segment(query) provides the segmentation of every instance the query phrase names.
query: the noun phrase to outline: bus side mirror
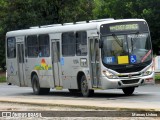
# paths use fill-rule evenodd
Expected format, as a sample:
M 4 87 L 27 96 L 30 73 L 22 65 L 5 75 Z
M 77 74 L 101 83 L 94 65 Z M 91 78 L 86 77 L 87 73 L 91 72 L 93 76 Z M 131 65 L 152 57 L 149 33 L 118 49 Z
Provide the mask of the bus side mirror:
M 99 43 L 99 48 L 103 48 L 103 42 L 100 38 Z

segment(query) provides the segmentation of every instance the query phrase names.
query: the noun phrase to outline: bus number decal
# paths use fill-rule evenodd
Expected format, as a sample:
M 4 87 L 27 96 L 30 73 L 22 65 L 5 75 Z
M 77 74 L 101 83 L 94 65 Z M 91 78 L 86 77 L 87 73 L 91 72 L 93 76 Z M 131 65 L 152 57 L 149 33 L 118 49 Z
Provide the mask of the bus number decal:
M 79 63 L 78 59 L 74 59 L 73 62 L 74 64 L 78 64 Z
M 115 57 L 105 57 L 104 60 L 106 63 L 114 63 L 115 61 Z

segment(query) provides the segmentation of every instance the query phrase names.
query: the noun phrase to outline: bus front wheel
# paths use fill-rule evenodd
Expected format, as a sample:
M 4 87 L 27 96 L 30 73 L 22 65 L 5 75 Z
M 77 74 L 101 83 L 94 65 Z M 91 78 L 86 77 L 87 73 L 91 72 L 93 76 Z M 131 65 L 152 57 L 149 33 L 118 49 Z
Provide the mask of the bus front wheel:
M 81 92 L 84 97 L 88 97 L 93 95 L 94 94 L 94 90 L 90 90 L 88 87 L 88 83 L 86 78 L 84 74 L 81 79 Z
M 132 95 L 135 89 L 135 87 L 127 87 L 122 89 L 125 95 L 130 96 L 128 95 Z
M 37 75 L 34 75 L 32 78 L 32 83 L 33 93 L 36 95 L 48 94 L 50 90 L 50 88 L 41 88 L 39 83 L 39 79 Z

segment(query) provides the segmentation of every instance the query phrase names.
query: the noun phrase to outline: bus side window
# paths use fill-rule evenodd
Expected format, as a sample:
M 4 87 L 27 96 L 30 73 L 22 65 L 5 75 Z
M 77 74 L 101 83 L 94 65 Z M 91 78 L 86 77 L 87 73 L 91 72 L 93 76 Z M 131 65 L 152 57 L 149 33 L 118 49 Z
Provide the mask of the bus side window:
M 62 55 L 65 56 L 75 56 L 75 50 L 76 46 L 75 48 L 76 45 L 75 36 L 74 32 L 65 32 L 67 33 L 63 33 L 62 36 Z
M 38 42 L 37 35 L 31 35 L 27 37 L 27 49 L 28 57 L 38 57 L 38 53 L 39 51 L 38 46 Z
M 79 56 L 83 56 L 87 55 L 87 33 L 84 31 L 78 31 L 80 32 L 76 32 L 76 55 Z
M 7 57 L 10 58 L 15 58 L 16 56 L 16 41 L 15 37 L 11 37 L 7 39 Z
M 49 35 L 47 34 L 42 34 L 44 35 L 39 35 L 38 40 L 39 38 L 39 57 L 49 57 L 50 53 L 49 47 L 50 49 L 49 40 Z

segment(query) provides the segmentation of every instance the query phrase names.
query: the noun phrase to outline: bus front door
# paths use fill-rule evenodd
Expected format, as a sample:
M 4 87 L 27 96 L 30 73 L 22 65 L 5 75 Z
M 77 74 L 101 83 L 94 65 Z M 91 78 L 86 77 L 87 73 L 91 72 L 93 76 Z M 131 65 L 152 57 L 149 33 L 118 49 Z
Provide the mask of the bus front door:
M 89 41 L 89 47 L 90 55 L 89 53 L 90 57 L 90 74 L 92 81 L 92 87 L 94 87 L 98 88 L 100 85 L 101 84 L 99 78 L 99 73 L 100 73 L 99 69 L 100 71 L 99 66 L 99 56 L 100 58 L 99 53 L 99 45 L 98 38 L 94 37 L 96 38 L 92 37 L 94 38 L 90 38 Z
M 52 40 L 52 61 L 53 71 L 53 75 L 55 87 L 62 87 L 61 77 L 61 73 L 60 58 L 60 45 L 59 40 Z
M 20 85 L 21 86 L 26 86 L 25 79 L 25 74 L 24 70 L 25 72 L 24 58 L 24 43 L 22 42 L 18 42 L 17 45 L 17 54 L 18 68 L 18 74 Z

